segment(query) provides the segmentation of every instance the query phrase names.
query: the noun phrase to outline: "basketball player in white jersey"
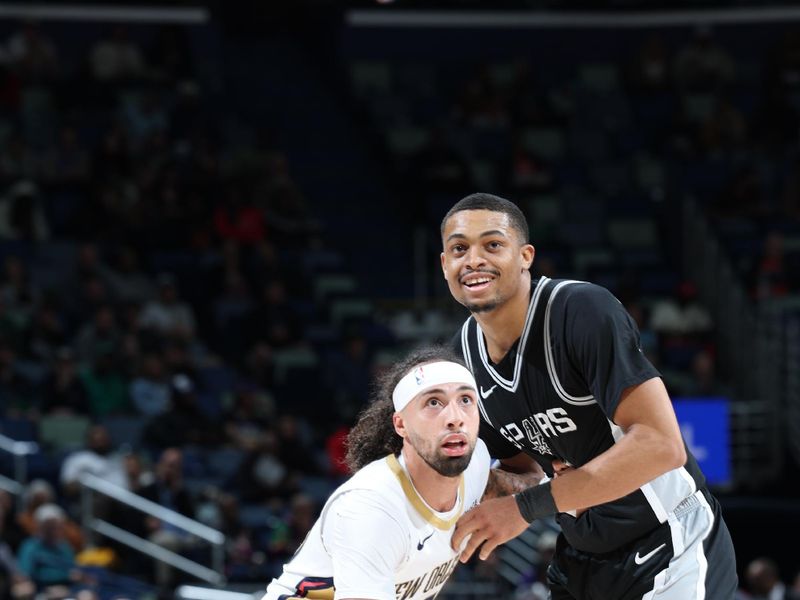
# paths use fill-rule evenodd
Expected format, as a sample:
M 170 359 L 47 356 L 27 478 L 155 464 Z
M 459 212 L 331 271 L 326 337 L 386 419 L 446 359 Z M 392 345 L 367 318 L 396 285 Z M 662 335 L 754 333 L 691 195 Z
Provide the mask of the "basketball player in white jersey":
M 475 379 L 450 349 L 443 347 L 427 347 L 413 353 L 383 376 L 378 396 L 364 412 L 348 438 L 348 464 L 355 475 L 331 494 L 318 519 L 291 561 L 284 566 L 283 573 L 269 584 L 264 600 L 291 600 L 297 598 L 389 600 L 428 600 L 439 592 L 458 563 L 460 552 L 451 549 L 451 537 L 458 518 L 485 497 L 514 493 L 535 482 L 490 470 L 490 459 L 484 443 L 478 440 L 479 417 Z

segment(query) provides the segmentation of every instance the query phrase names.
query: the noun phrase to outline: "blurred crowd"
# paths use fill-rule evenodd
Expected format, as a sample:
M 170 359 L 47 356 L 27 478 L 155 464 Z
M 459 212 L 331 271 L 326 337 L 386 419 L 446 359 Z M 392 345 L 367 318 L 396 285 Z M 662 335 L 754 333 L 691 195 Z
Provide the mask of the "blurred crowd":
M 110 25 L 82 50 L 32 20 L 10 26 L 0 46 L 0 431 L 12 439 L 38 442 L 43 452 L 28 459 L 29 480 L 18 498 L 0 490 L 0 597 L 100 598 L 170 591 L 185 575 L 82 528 L 81 477 L 89 473 L 225 533 L 225 576 L 232 582 L 266 582 L 301 543 L 328 492 L 348 474 L 341 463 L 347 428 L 367 398 L 371 379 L 401 347 L 423 339 L 449 337 L 464 315 L 407 310 L 342 318 L 332 307 L 359 292 L 321 285 L 349 275 L 334 240 L 293 178 L 291 165 L 268 131 L 251 130 L 201 78 L 190 30 L 173 25 L 136 30 Z M 418 202 L 451 201 L 485 182 L 529 208 L 528 202 L 562 187 L 567 170 L 538 155 L 511 133 L 538 126 L 568 128 L 578 113 L 567 89 L 543 89 L 524 60 L 502 85 L 482 66 L 467 73 L 445 110 L 448 116 L 400 170 L 416 186 Z M 642 91 L 703 89 L 715 98 L 702 121 L 682 115 L 670 139 L 647 139 L 642 148 L 707 159 L 732 152 L 752 166 L 754 147 L 770 151 L 795 139 L 787 126 L 754 125 L 725 96 L 737 66 L 706 30 L 673 55 L 656 37 L 648 42 L 629 69 L 625 84 Z M 698 300 L 696 287 L 658 257 L 655 261 L 669 273 L 654 293 L 644 294 L 627 271 L 611 286 L 641 326 L 644 350 L 664 372 L 673 395 L 701 396 L 734 394 L 715 370 L 714 321 Z M 211 552 L 197 538 L 168 522 L 97 496 L 93 514 L 158 545 L 206 564 Z M 749 284 L 755 296 L 795 291 L 783 261 L 783 230 L 770 230 Z M 477 180 L 459 132 L 500 132 L 512 153 L 492 155 L 493 180 Z M 788 37 L 771 61 L 775 92 L 763 116 L 793 115 L 794 108 L 781 103 L 797 66 L 797 42 Z M 752 218 L 755 168 L 730 180 L 731 190 L 709 205 L 710 214 Z M 553 236 L 553 252 L 536 261 L 537 273 L 569 277 L 576 267 L 565 243 Z M 787 173 L 785 205 L 757 208 L 765 223 L 796 218 L 795 182 Z M 746 584 L 755 597 L 768 596 L 777 579 L 767 559 Z M 487 563 L 458 575 L 466 580 L 499 582 L 495 564 Z M 540 564 L 519 587 L 520 598 L 536 598 L 543 578 Z M 0 452 L 0 472 L 13 475 L 13 459 Z

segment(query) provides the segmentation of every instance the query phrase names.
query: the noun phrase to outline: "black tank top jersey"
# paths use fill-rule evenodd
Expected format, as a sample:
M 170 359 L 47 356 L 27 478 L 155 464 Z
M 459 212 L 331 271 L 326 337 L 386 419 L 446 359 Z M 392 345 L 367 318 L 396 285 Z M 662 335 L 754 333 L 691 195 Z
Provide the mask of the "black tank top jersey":
M 531 299 L 522 334 L 513 347 L 498 364 L 491 363 L 481 328 L 472 316 L 468 319 L 454 342 L 477 380 L 481 415 L 481 435 L 494 458 L 502 459 L 524 452 L 537 460 L 548 474 L 552 475 L 551 460 L 558 458 L 578 468 L 612 446 L 625 433 L 613 421 L 613 416 L 624 389 L 660 375 L 641 352 L 638 328 L 619 301 L 604 288 L 585 282 L 541 278 L 532 282 Z M 704 477 L 687 448 L 688 463 L 658 477 L 624 498 L 588 510 L 577 519 L 565 514 L 558 515 L 566 539 L 576 548 L 590 552 L 610 551 L 642 535 L 667 520 L 669 514 L 684 498 L 705 485 Z

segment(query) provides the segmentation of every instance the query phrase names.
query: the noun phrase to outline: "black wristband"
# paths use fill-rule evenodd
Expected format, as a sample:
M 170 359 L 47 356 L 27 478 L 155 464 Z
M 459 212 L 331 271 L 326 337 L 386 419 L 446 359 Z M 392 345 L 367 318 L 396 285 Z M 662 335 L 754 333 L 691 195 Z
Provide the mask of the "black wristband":
M 554 515 L 558 512 L 551 490 L 551 481 L 532 487 L 528 488 L 521 492 L 514 495 L 518 507 L 523 518 L 530 523 L 537 519 Z

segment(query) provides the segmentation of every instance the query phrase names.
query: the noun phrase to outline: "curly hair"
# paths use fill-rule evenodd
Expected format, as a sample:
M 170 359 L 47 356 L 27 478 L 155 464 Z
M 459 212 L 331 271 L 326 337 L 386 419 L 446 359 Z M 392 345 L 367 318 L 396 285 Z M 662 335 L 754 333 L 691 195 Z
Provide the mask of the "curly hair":
M 402 377 L 419 365 L 432 362 L 447 361 L 464 364 L 451 347 L 440 345 L 426 345 L 412 351 L 408 356 L 398 362 L 376 381 L 372 400 L 361 412 L 357 422 L 349 433 L 347 440 L 346 466 L 354 473 L 371 462 L 391 454 L 398 455 L 403 447 L 403 438 L 398 435 L 394 429 L 392 418 L 395 411 L 392 398 L 394 389 Z

